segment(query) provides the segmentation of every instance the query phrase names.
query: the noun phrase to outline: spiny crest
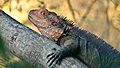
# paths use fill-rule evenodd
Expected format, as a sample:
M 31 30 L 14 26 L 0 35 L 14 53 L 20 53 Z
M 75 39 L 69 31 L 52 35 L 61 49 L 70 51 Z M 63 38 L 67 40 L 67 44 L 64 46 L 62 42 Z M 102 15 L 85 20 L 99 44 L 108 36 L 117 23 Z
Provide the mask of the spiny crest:
M 72 20 L 68 19 L 66 18 L 68 17 L 60 16 L 59 15 L 60 19 L 66 20 L 64 21 L 68 21 L 66 23 L 73 26 L 76 26 L 74 22 Z M 82 28 L 78 27 L 78 29 L 82 30 L 87 32 L 88 31 Z
M 68 19 L 66 18 L 68 17 L 60 16 L 59 15 L 60 19 L 61 19 L 65 20 L 67 24 L 74 26 L 73 25 L 75 24 L 72 20 Z

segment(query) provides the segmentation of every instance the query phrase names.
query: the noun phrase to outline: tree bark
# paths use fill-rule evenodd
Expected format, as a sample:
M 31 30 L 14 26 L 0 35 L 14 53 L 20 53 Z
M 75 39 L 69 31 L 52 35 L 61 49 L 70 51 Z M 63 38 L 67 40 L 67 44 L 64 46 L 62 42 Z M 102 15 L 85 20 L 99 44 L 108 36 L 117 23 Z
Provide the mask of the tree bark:
M 0 11 L 0 33 L 6 43 L 6 45 L 5 45 L 9 50 L 13 54 L 20 58 L 21 59 L 22 59 L 30 63 L 31 64 L 32 64 L 37 68 L 48 68 L 47 64 L 46 63 L 48 59 L 47 60 L 46 56 L 51 53 L 53 48 L 59 49 L 60 47 L 56 44 L 50 40 L 34 31 L 31 29 L 21 24 L 11 17 L 1 10 Z M 74 58 L 71 57 L 69 58 L 64 59 L 60 65 L 57 65 L 57 68 L 87 68 L 87 66 L 85 65 L 80 61 Z

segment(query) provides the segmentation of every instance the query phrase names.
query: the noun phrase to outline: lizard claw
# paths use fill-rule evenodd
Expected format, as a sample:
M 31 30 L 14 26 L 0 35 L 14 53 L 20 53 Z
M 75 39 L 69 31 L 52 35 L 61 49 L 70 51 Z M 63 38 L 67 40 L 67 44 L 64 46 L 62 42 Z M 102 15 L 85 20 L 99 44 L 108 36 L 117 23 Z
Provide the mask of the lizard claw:
M 51 49 L 55 51 L 56 51 L 56 48 Z
M 50 63 L 49 66 L 53 66 L 54 64 L 54 67 L 56 63 L 57 64 L 60 58 L 60 55 L 59 57 L 53 58 Z
M 48 55 L 47 54 L 47 58 L 54 54 L 53 52 Z M 56 51 L 56 49 L 54 48 L 51 50 Z
M 47 58 L 49 58 L 47 62 L 48 63 L 50 64 L 48 66 L 51 68 L 52 67 L 53 68 L 57 65 L 55 64 L 60 64 L 62 59 L 64 58 L 63 50 L 61 49 L 57 50 L 55 52 L 48 55 Z
M 49 53 L 51 54 L 47 55 L 47 59 L 48 58 L 55 53 Z

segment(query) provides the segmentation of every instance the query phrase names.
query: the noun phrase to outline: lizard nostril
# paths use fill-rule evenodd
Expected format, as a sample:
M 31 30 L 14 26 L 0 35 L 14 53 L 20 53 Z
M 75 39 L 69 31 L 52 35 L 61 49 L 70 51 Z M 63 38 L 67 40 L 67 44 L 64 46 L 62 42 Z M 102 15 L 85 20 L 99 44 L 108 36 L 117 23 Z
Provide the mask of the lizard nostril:
M 31 10 L 30 9 L 29 14 L 31 14 L 36 10 Z

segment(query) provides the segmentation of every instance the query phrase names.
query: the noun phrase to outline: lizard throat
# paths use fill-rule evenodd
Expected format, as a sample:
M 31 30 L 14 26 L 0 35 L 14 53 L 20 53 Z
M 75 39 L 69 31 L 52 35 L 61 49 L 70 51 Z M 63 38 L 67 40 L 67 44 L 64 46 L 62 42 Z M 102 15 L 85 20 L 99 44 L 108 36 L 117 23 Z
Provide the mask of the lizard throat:
M 64 31 L 60 29 L 52 28 L 48 28 L 50 29 L 39 29 L 39 30 L 42 34 L 43 35 L 47 36 L 47 37 L 56 42 L 56 41 L 60 40 L 59 39 L 62 35 Z

